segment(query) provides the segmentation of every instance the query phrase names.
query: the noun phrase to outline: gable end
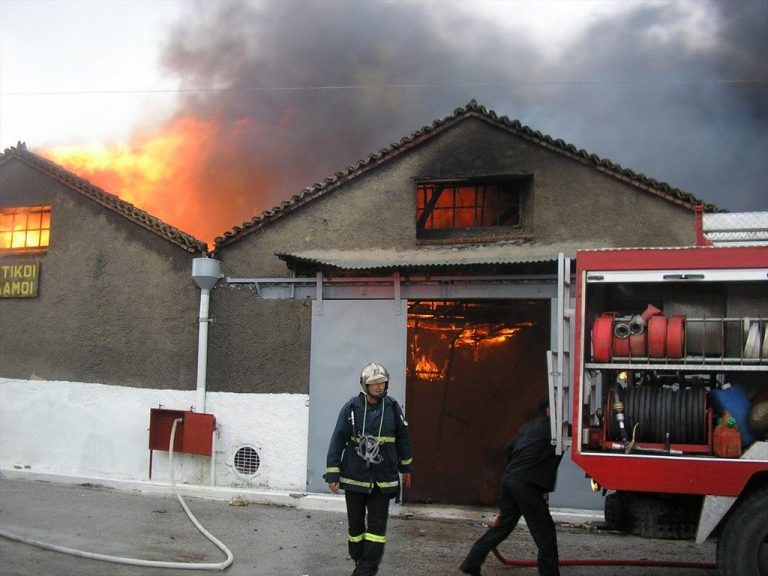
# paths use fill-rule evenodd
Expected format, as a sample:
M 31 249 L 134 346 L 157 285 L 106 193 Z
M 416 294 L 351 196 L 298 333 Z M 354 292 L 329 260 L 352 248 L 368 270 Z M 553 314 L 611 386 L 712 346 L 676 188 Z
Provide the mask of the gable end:
M 568 157 L 665 200 L 692 210 L 696 206 L 702 206 L 706 212 L 719 212 L 724 211 L 713 204 L 706 203 L 693 195 L 623 167 L 607 159 L 601 158 L 562 140 L 553 138 L 522 124 L 519 120 L 511 120 L 505 116 L 500 117 L 472 99 L 465 107 L 456 108 L 450 116 L 436 120 L 350 166 L 319 183 L 303 189 L 301 193 L 275 207 L 260 214 L 216 238 L 214 250 L 235 242 L 321 196 L 330 193 L 350 181 L 415 147 L 468 118 L 477 118 L 537 145 Z

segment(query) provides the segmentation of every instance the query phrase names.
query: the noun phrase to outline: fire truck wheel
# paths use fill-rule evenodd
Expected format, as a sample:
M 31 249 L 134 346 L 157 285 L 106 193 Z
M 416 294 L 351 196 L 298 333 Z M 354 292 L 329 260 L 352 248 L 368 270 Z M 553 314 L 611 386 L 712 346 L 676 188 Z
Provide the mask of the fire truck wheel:
M 723 527 L 718 540 L 716 556 L 718 569 L 721 576 L 768 576 L 768 488 L 763 488 L 747 497 L 744 501 L 740 502 L 728 517 Z
M 702 499 L 698 496 L 675 496 L 626 492 L 617 492 L 606 496 L 604 512 L 607 526 L 618 531 L 647 538 L 678 540 L 690 539 L 694 537 Z
M 634 503 L 632 512 L 635 519 L 635 525 L 633 533 L 642 537 L 673 540 L 684 540 L 693 538 L 695 534 L 698 515 L 701 505 L 701 499 L 695 496 L 689 497 L 680 495 L 674 498 L 665 496 L 657 497 L 640 497 Z

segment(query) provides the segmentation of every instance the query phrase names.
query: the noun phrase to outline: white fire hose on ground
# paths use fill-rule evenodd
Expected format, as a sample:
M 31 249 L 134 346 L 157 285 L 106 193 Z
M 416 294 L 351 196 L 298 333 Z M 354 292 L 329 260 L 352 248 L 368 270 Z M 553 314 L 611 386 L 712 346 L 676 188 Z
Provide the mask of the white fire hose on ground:
M 227 557 L 224 561 L 216 563 L 194 563 L 167 561 L 156 561 L 125 557 L 114 556 L 84 551 L 47 543 L 9 533 L 0 529 L 0 537 L 20 542 L 53 551 L 90 559 L 130 565 L 150 567 L 203 570 L 224 570 L 233 563 L 233 554 L 229 549 L 203 527 L 191 512 L 183 498 L 177 491 L 173 469 L 173 449 L 177 424 L 183 419 L 176 419 L 171 430 L 169 452 L 169 461 L 170 477 L 173 491 L 185 512 L 194 525 L 203 535 L 223 552 Z

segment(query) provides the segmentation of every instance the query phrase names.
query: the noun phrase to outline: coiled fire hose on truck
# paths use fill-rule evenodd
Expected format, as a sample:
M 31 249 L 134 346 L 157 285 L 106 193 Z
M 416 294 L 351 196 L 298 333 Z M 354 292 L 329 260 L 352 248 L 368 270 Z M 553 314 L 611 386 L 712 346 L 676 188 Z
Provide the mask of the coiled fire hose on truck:
M 635 559 L 618 558 L 586 558 L 582 559 L 559 559 L 559 566 L 629 566 L 652 567 L 688 568 L 701 569 L 713 569 L 717 566 L 713 563 L 687 561 L 665 560 Z M 493 551 L 494 556 L 504 565 L 512 567 L 536 567 L 538 562 L 534 559 L 529 560 L 513 559 L 507 558 L 495 547 Z M 497 524 L 499 517 L 494 518 L 493 527 Z
M 154 561 L 135 558 L 114 556 L 84 551 L 51 544 L 20 536 L 0 530 L 0 537 L 12 540 L 53 551 L 90 559 L 129 565 L 149 567 L 200 570 L 224 570 L 233 563 L 233 555 L 229 549 L 203 527 L 192 513 L 184 500 L 177 490 L 173 470 L 173 449 L 177 424 L 183 420 L 179 418 L 174 420 L 170 436 L 169 461 L 170 477 L 173 491 L 185 512 L 197 529 L 226 555 L 226 560 L 216 563 L 194 563 L 167 561 Z

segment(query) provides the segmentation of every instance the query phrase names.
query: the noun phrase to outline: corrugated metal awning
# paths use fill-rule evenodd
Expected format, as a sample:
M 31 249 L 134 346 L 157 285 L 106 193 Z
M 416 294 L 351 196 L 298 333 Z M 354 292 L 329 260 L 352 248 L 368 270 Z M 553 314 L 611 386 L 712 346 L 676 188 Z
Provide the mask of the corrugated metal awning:
M 301 264 L 311 267 L 333 268 L 343 270 L 417 269 L 435 267 L 490 266 L 553 262 L 557 261 L 559 253 L 563 253 L 570 258 L 575 258 L 576 250 L 603 247 L 592 243 L 558 243 L 546 244 L 528 243 L 522 244 L 498 243 L 493 244 L 439 247 L 423 247 L 411 249 L 373 249 L 359 250 L 315 249 L 286 253 L 278 253 L 277 256 L 288 263 Z

